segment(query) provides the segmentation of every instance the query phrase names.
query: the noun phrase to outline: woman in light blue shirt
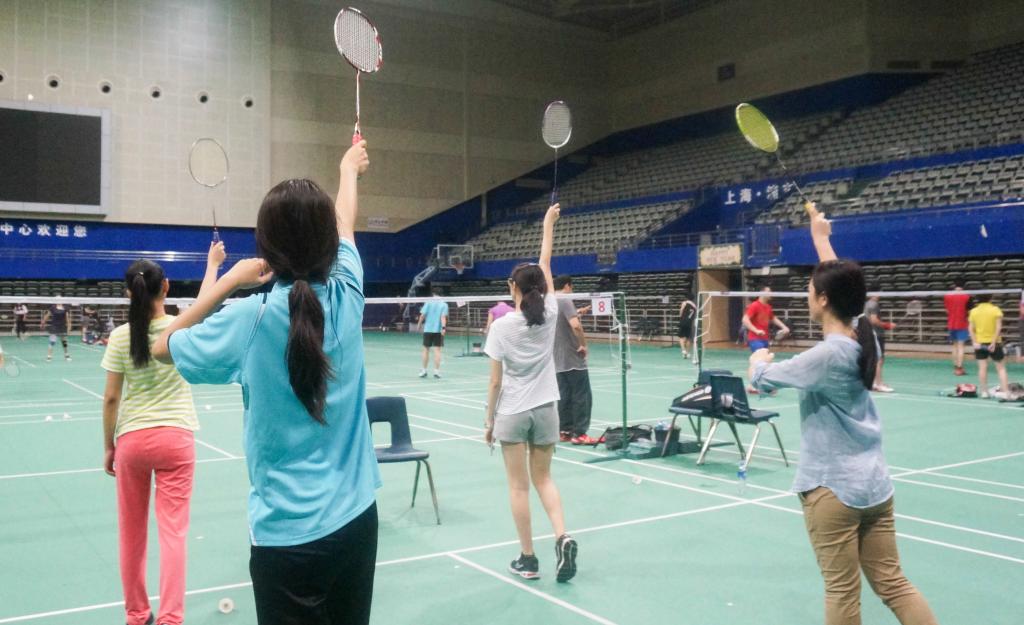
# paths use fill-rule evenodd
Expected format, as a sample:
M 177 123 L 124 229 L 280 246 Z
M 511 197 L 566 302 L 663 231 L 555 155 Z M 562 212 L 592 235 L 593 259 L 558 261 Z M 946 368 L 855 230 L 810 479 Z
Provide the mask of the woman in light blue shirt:
M 881 421 L 870 394 L 878 358 L 878 346 L 870 324 L 861 318 L 867 293 L 863 271 L 855 262 L 838 260 L 830 244 L 831 225 L 811 203 L 807 206 L 812 219 L 811 233 L 821 262 L 813 272 L 807 292 L 811 318 L 821 325 L 824 340 L 808 351 L 784 362 L 772 363 L 773 355 L 763 348 L 751 355 L 751 385 L 763 393 L 786 387 L 799 389 L 801 421 L 800 462 L 792 489 L 801 496 L 806 526 L 825 582 L 825 625 L 860 625 L 860 578 L 862 570 L 876 593 L 904 625 L 933 625 L 938 624 L 926 600 L 902 573 L 896 546 L 894 521 L 893 486 L 882 450 Z
M 240 261 L 167 328 L 152 350 L 157 360 L 174 363 L 183 377 L 193 384 L 241 384 L 244 407 L 244 444 L 250 481 L 249 514 L 251 549 L 250 567 L 259 625 L 368 623 L 375 568 L 377 529 L 375 491 L 380 481 L 365 404 L 365 369 L 361 328 L 364 302 L 362 265 L 353 241 L 357 204 L 357 178 L 369 166 L 364 141 L 348 149 L 340 165 L 340 185 L 336 204 L 311 180 L 286 180 L 269 191 L 257 216 L 256 243 L 261 258 Z M 208 317 L 234 290 L 265 284 L 274 276 L 278 281 L 269 293 L 250 296 Z

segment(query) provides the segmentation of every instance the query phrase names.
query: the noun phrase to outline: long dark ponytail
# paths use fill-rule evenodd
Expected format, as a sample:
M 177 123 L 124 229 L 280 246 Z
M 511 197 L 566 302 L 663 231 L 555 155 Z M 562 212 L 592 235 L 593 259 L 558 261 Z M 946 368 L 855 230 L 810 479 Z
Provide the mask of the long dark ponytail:
M 521 294 L 521 302 L 520 307 L 528 326 L 541 325 L 545 322 L 545 316 L 544 297 L 547 291 L 547 280 L 545 274 L 537 264 L 523 264 L 516 267 L 511 274 L 510 280 L 515 283 Z
M 811 279 L 817 294 L 826 296 L 828 301 L 828 309 L 838 318 L 845 323 L 855 322 L 857 339 L 861 347 L 861 353 L 858 360 L 858 366 L 862 383 L 869 389 L 873 387 L 878 359 L 878 347 L 872 325 L 862 316 L 867 297 L 867 288 L 863 271 L 859 264 L 846 260 L 834 260 L 820 263 L 815 269 Z
M 286 358 L 291 388 L 313 419 L 325 425 L 327 383 L 334 375 L 331 363 L 323 349 L 325 326 L 324 310 L 311 283 L 325 282 L 337 253 L 339 239 L 333 202 L 317 184 L 304 178 L 283 181 L 269 191 L 263 201 L 257 218 L 256 241 L 259 254 L 270 266 L 280 280 L 294 282 L 288 298 L 290 321 Z
M 135 367 L 142 368 L 149 364 L 151 357 L 149 334 L 150 324 L 153 318 L 153 302 L 161 297 L 165 275 L 161 265 L 149 260 L 141 259 L 134 262 L 125 273 L 125 283 L 130 296 L 129 318 L 130 340 L 130 356 Z

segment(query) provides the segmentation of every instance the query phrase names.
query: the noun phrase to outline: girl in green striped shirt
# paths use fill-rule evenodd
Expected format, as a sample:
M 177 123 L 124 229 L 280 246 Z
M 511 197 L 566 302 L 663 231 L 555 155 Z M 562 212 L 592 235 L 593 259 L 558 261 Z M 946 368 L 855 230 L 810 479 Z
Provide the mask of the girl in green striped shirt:
M 156 510 L 160 547 L 160 625 L 180 625 L 183 619 L 185 582 L 186 544 L 195 459 L 193 432 L 199 428 L 190 387 L 173 366 L 160 363 L 151 356 L 151 346 L 175 317 L 166 314 L 164 304 L 169 285 L 162 268 L 155 262 L 139 259 L 126 271 L 125 280 L 130 299 L 129 323 L 113 330 L 101 364 L 107 372 L 103 414 L 106 473 L 116 477 L 119 525 L 120 565 L 125 602 L 127 625 L 151 625 L 154 621 L 145 582 L 148 515 L 152 479 L 156 481 Z M 218 268 L 226 256 L 222 242 L 210 247 L 204 288 L 216 281 Z

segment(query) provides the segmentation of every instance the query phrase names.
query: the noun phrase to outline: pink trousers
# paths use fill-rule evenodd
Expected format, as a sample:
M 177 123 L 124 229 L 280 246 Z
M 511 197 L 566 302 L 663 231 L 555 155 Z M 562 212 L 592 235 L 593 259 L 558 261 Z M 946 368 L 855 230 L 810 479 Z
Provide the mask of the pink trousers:
M 160 610 L 157 624 L 180 625 L 183 620 L 186 564 L 186 541 L 195 462 L 194 437 L 191 431 L 174 427 L 158 427 L 129 432 L 117 438 L 114 462 L 117 486 L 120 545 L 120 566 L 125 602 L 127 625 L 143 625 L 152 613 L 146 588 L 146 552 L 150 494 L 155 476 L 155 502 L 160 548 Z

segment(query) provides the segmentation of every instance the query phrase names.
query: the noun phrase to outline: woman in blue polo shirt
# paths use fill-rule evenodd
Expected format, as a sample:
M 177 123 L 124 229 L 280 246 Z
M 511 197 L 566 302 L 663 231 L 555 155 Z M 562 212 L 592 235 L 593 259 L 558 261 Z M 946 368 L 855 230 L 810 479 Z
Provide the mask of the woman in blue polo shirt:
M 169 326 L 152 349 L 156 359 L 174 363 L 183 377 L 192 384 L 241 384 L 245 409 L 244 442 L 250 480 L 249 517 L 251 548 L 250 568 L 259 624 L 368 623 L 376 559 L 377 519 L 374 490 L 381 485 L 365 405 L 365 373 L 361 327 L 364 303 L 362 264 L 353 241 L 357 204 L 357 179 L 369 165 L 364 141 L 348 150 L 341 162 L 337 205 L 311 180 L 288 180 L 272 188 L 264 199 L 257 218 L 256 241 L 260 258 L 240 261 Z M 278 281 L 270 293 L 250 296 L 207 317 L 236 290 L 265 284 L 275 275 Z

